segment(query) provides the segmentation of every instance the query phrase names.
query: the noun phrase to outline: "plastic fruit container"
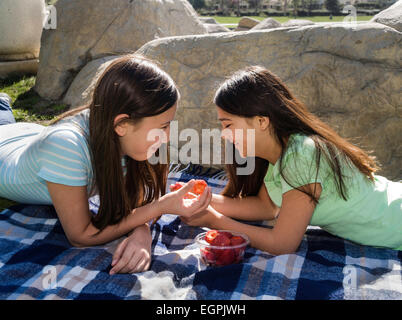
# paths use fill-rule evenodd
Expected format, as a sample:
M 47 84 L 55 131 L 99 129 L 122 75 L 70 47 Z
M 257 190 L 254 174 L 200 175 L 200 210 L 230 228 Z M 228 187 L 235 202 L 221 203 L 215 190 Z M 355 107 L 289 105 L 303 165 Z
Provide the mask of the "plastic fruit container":
M 200 249 L 201 260 L 208 266 L 224 266 L 241 262 L 243 259 L 245 250 L 250 243 L 249 238 L 245 234 L 233 231 L 225 230 L 212 230 L 199 234 L 195 239 Z

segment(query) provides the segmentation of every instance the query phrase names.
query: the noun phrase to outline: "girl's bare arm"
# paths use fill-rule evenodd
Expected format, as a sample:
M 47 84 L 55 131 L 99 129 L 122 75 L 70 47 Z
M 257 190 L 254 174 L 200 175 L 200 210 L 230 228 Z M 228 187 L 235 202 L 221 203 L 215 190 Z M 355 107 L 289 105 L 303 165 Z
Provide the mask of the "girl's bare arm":
M 264 183 L 263 183 L 257 196 L 249 196 L 242 198 L 232 198 L 217 194 L 213 194 L 212 200 L 210 205 L 219 212 L 228 217 L 250 221 L 257 220 L 271 220 L 275 218 L 279 212 L 279 209 L 270 198 Z
M 47 183 L 48 190 L 60 221 L 67 237 L 71 244 L 75 246 L 90 246 L 103 244 L 116 239 L 126 234 L 135 228 L 144 224 L 166 212 L 177 214 L 189 217 L 196 213 L 204 211 L 211 201 L 212 193 L 209 187 L 190 205 L 185 205 L 183 198 L 193 185 L 195 181 L 190 181 L 179 190 L 165 195 L 157 200 L 143 206 L 133 209 L 130 214 L 117 224 L 108 226 L 100 232 L 91 222 L 91 214 L 89 209 L 87 187 L 85 186 L 69 186 L 48 182 Z
M 273 229 L 255 226 L 250 225 L 236 221 L 218 212 L 213 208 L 209 207 L 203 215 L 200 214 L 192 218 L 184 220 L 187 223 L 194 226 L 206 226 L 210 228 L 230 230 L 241 232 L 245 234 L 249 237 L 251 246 L 263 251 L 276 255 L 292 253 L 296 251 L 300 244 L 307 227 L 310 221 L 315 208 L 315 204 L 311 200 L 309 196 L 302 192 L 294 189 L 285 193 L 282 200 L 282 205 L 279 216 Z M 319 198 L 321 191 L 321 185 L 317 184 L 315 195 Z M 304 187 L 310 187 L 314 188 L 313 184 Z
M 144 224 L 154 218 L 158 217 L 161 213 L 156 202 L 134 209 L 130 215 L 125 218 L 119 223 L 115 225 L 108 226 L 98 234 L 96 234 L 99 230 L 91 223 L 91 214 L 89 208 L 88 201 L 87 186 L 69 186 L 47 182 L 48 189 L 54 206 L 63 228 L 70 243 L 74 246 L 81 247 L 98 245 L 106 243 L 116 239 L 130 232 L 136 227 Z

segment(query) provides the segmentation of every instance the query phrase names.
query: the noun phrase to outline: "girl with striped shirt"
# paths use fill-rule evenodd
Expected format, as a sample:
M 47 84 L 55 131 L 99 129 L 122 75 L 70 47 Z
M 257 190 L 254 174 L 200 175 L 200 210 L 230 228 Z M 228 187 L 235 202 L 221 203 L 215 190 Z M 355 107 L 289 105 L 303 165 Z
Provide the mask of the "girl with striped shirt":
M 96 84 L 92 100 L 89 104 L 64 114 L 47 127 L 31 123 L 16 123 L 12 116 L 10 103 L 4 96 L 0 98 L 0 196 L 22 203 L 53 205 L 66 235 L 71 244 L 78 247 L 100 245 L 129 234 L 118 246 L 113 257 L 111 273 L 128 273 L 146 271 L 150 266 L 151 237 L 148 222 L 167 212 L 187 217 L 202 211 L 208 206 L 212 196 L 210 187 L 190 205 L 185 201 L 184 196 L 193 186 L 193 180 L 177 191 L 165 195 L 168 168 L 168 164 L 152 164 L 148 160 L 152 155 L 159 156 L 159 147 L 168 142 L 170 123 L 174 118 L 180 96 L 173 80 L 153 62 L 139 56 L 127 55 L 115 60 L 108 66 Z M 89 209 L 88 197 L 99 194 L 100 205 L 97 215 L 92 215 Z M 152 130 L 160 130 L 166 138 L 149 141 L 148 134 Z

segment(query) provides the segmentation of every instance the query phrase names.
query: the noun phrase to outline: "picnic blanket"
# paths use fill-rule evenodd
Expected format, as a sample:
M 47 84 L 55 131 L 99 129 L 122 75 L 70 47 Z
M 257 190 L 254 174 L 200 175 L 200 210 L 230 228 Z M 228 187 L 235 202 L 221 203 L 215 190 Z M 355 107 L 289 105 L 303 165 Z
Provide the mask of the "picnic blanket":
M 66 238 L 53 206 L 17 205 L 0 212 L 0 299 L 164 299 L 229 299 L 233 300 L 248 299 L 402 299 L 402 252 L 358 245 L 331 235 L 318 227 L 309 227 L 297 253 L 277 256 L 248 247 L 243 263 L 220 267 L 206 267 L 200 260 L 199 250 L 193 240 L 204 228 L 186 226 L 176 215 L 165 214 L 152 228 L 152 263 L 149 270 L 141 273 L 109 275 L 113 253 L 122 238 L 102 246 L 83 248 L 72 247 Z M 225 173 L 217 169 L 207 168 L 192 164 L 183 167 L 171 164 L 168 184 L 193 178 L 206 180 L 215 193 L 221 192 L 227 181 Z M 97 197 L 89 200 L 91 210 L 97 211 Z M 270 225 L 262 223 L 266 228 Z

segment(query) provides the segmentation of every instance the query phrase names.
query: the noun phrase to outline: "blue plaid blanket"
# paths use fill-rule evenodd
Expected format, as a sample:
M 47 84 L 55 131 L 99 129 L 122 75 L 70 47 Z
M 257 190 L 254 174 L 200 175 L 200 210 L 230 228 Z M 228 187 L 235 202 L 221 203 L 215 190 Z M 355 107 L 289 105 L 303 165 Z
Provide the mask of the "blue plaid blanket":
M 150 270 L 136 274 L 109 274 L 113 253 L 122 238 L 105 245 L 87 248 L 74 248 L 68 242 L 52 206 L 17 205 L 3 211 L 0 215 L 0 299 L 166 299 L 390 299 L 402 299 L 402 252 L 358 245 L 333 236 L 316 227 L 309 227 L 296 254 L 276 256 L 248 247 L 243 263 L 221 267 L 206 267 L 200 260 L 199 250 L 192 239 L 205 229 L 187 226 L 177 216 L 165 214 L 152 228 L 153 252 Z M 226 177 L 223 171 L 191 164 L 186 167 L 171 165 L 168 184 L 195 178 L 205 179 L 215 192 L 220 192 L 226 184 Z M 90 198 L 90 210 L 97 210 L 97 198 Z

